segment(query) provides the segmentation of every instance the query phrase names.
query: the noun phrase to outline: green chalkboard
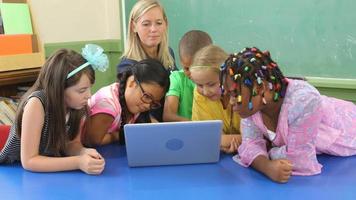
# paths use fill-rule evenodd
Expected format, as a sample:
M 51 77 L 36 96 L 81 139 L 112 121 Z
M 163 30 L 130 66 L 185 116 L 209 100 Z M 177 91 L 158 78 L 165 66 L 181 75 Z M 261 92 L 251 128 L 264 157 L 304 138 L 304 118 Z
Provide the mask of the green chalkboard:
M 293 76 L 301 76 L 343 78 L 356 79 L 356 0 L 350 0 L 256 0 L 252 1 L 246 0 L 160 0 L 167 12 L 169 23 L 170 46 L 174 49 L 177 55 L 177 47 L 179 40 L 186 31 L 193 29 L 198 29 L 206 31 L 212 36 L 214 43 L 222 47 L 228 52 L 235 52 L 246 46 L 256 46 L 263 50 L 268 49 L 274 59 L 280 66 L 286 75 Z M 126 0 L 126 17 L 136 0 Z

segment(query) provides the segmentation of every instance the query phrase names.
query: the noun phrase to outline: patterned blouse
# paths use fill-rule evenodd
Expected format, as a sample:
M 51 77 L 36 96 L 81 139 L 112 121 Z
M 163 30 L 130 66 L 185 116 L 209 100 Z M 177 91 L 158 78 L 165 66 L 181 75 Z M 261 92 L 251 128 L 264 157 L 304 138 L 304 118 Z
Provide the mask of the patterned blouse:
M 275 133 L 267 129 L 263 122 L 260 111 L 245 119 L 241 120 L 241 128 L 243 139 L 242 143 L 238 150 L 239 155 L 234 158 L 237 162 L 246 167 L 250 165 L 257 156 L 262 155 L 274 159 L 287 159 L 292 162 L 293 166 L 292 175 L 312 175 L 320 173 L 322 166 L 317 159 L 317 154 L 322 153 L 339 156 L 348 156 L 356 154 L 356 105 L 351 102 L 341 100 L 321 95 L 316 89 L 305 81 L 295 80 L 289 80 L 289 84 L 287 90 L 280 112 L 277 127 Z M 267 151 L 266 144 L 266 139 L 272 143 L 272 148 Z

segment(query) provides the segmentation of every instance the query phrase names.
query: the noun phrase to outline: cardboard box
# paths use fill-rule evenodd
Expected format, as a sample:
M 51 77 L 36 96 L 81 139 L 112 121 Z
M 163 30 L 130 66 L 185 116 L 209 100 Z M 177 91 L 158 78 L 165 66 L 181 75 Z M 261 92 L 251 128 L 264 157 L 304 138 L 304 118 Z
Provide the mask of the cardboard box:
M 33 34 L 31 19 L 31 17 L 29 7 L 27 3 L 0 3 L 0 11 L 2 18 L 2 22 L 5 35 L 6 34 Z
M 32 35 L 28 34 L 19 34 L 15 35 L 0 35 L 0 56 L 5 55 L 24 54 L 32 53 Z
M 32 28 L 34 34 L 32 36 L 32 47 L 33 53 L 10 55 L 8 55 L 0 56 L 0 73 L 3 72 L 11 71 L 16 70 L 23 70 L 42 67 L 45 61 L 44 50 L 43 46 L 40 41 L 40 40 L 37 36 L 36 22 L 34 18 L 31 16 Z M 31 15 L 31 1 L 29 0 L 25 1 L 9 0 L 3 0 L 3 3 L 7 3 L 20 2 L 26 3 L 29 5 L 30 13 Z

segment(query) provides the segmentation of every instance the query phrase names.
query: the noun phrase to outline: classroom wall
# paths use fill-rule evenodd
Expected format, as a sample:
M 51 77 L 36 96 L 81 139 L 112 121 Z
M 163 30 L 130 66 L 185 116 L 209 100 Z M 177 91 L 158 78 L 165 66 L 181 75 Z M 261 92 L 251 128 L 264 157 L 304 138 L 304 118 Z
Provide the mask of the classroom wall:
M 104 72 L 96 71 L 95 78 L 96 78 L 94 86 L 92 88 L 92 92 L 96 91 L 102 87 L 110 84 L 116 80 L 116 66 L 122 53 L 121 40 L 91 40 L 90 43 L 96 44 L 100 46 L 104 49 L 104 53 L 108 56 L 110 67 Z M 74 50 L 80 52 L 84 45 L 90 41 L 79 41 L 77 42 L 54 43 L 46 43 L 45 48 L 46 57 L 50 56 L 54 52 L 60 48 L 66 48 Z
M 94 92 L 100 88 L 113 82 L 116 80 L 116 66 L 122 53 L 121 30 L 121 17 L 120 4 L 119 0 L 97 0 L 93 1 L 83 0 L 76 0 L 72 1 L 68 0 L 27 0 L 30 4 L 32 17 L 35 21 L 41 43 L 44 45 L 45 56 L 47 57 L 60 48 L 67 48 L 80 52 L 83 46 L 88 43 L 92 43 L 100 45 L 108 56 L 110 65 L 106 72 L 96 72 L 96 80 L 91 92 Z
M 50 43 L 77 41 L 97 40 L 110 39 L 121 39 L 121 30 L 120 13 L 119 0 L 97 0 L 93 1 L 83 0 L 30 0 L 33 19 L 35 19 L 41 41 L 45 44 Z
M 275 61 L 279 64 L 285 75 L 307 77 L 308 81 L 316 87 L 324 94 L 356 102 L 356 28 L 354 20 L 356 16 L 354 9 L 356 5 L 356 1 L 350 0 L 341 1 L 337 0 L 300 0 L 296 1 L 274 0 L 267 1 L 225 0 L 160 0 L 166 11 L 169 23 L 169 39 L 170 45 L 177 54 L 178 41 L 184 33 L 192 29 L 198 29 L 206 31 L 211 35 L 215 43 L 229 52 L 236 52 L 247 46 L 257 46 L 263 50 L 269 49 Z M 123 14 L 126 23 L 131 9 L 137 0 L 120 0 L 125 2 Z

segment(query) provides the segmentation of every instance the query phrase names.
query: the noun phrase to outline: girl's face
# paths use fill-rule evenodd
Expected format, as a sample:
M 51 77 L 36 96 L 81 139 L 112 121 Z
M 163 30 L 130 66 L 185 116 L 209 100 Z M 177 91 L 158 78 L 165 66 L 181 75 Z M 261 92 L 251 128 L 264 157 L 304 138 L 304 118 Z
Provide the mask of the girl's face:
M 161 100 L 164 94 L 164 89 L 159 85 L 155 83 L 139 83 L 139 82 L 135 80 L 133 76 L 132 76 L 128 78 L 125 93 L 126 104 L 130 113 L 135 114 L 148 111 L 148 110 L 156 108 L 161 106 L 160 104 L 160 100 Z
M 198 92 L 202 95 L 208 98 L 213 101 L 216 101 L 220 99 L 221 95 L 220 83 L 219 78 L 219 74 L 216 72 L 212 70 L 208 69 L 193 69 L 195 70 L 191 70 L 191 79 L 195 82 L 197 89 Z
M 158 46 L 161 42 L 166 31 L 167 25 L 167 24 L 163 16 L 162 10 L 158 7 L 154 7 L 150 9 L 140 17 L 137 21 L 133 23 L 133 31 L 137 33 L 140 39 L 142 44 L 145 48 L 149 48 L 158 47 Z
M 249 102 L 251 93 L 249 88 L 244 85 L 242 85 L 241 90 L 241 92 L 239 87 L 237 87 L 237 93 L 235 92 L 232 86 L 233 85 L 233 81 L 228 76 L 225 80 L 224 87 L 226 91 L 226 94 L 230 96 L 230 100 L 229 102 L 232 106 L 233 111 L 238 113 L 239 114 L 241 118 L 246 118 L 254 114 L 260 110 L 261 110 L 263 105 L 262 102 L 262 88 L 259 89 L 255 88 L 256 92 L 257 90 L 257 95 L 253 97 L 252 97 L 251 101 L 253 106 L 252 110 L 249 109 Z M 241 102 L 239 105 L 237 102 L 237 95 L 238 94 L 242 95 L 241 96 Z
M 69 87 L 64 90 L 64 101 L 67 107 L 78 110 L 81 109 L 87 105 L 88 100 L 91 96 L 91 92 L 90 90 L 92 85 L 90 82 L 90 80 L 87 75 L 83 74 L 77 84 L 74 85 Z

